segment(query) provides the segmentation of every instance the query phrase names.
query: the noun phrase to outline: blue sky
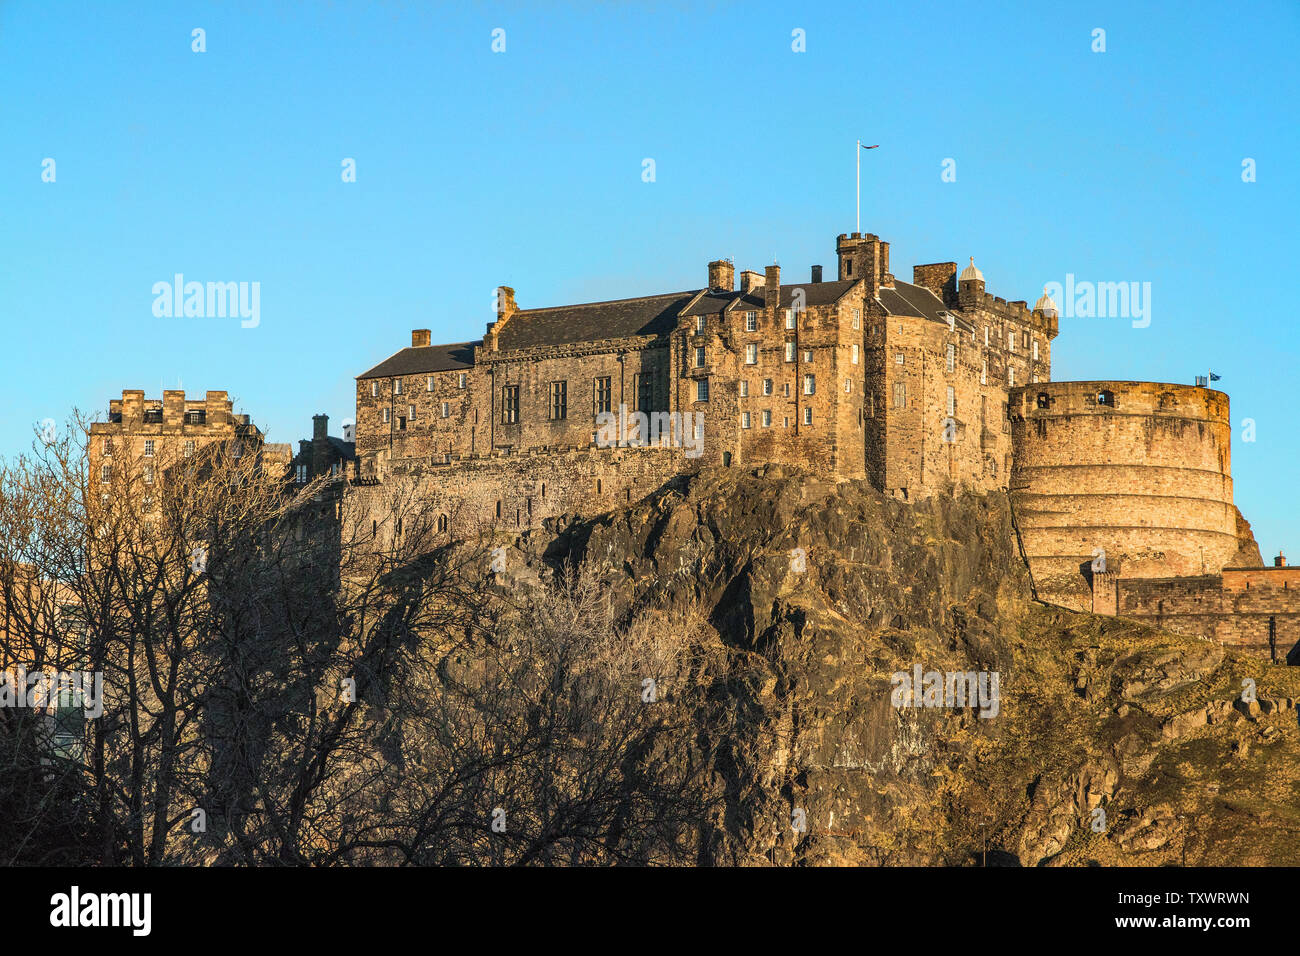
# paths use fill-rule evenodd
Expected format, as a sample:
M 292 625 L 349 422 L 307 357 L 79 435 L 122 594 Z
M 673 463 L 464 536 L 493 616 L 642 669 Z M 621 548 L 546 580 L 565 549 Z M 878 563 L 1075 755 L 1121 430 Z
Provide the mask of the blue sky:
M 334 432 L 354 414 L 353 377 L 407 343 L 412 327 L 430 327 L 437 342 L 481 337 L 495 285 L 512 284 L 523 307 L 699 287 L 709 259 L 731 255 L 741 269 L 781 262 L 786 277 L 804 279 L 814 262 L 834 271 L 834 236 L 854 229 L 854 140 L 882 144 L 863 156 L 862 227 L 890 241 L 893 273 L 909 280 L 913 263 L 975 258 L 994 294 L 1033 301 L 1047 281 L 1151 282 L 1150 327 L 1121 318 L 1064 318 L 1054 349 L 1055 380 L 1105 378 L 1188 382 L 1211 366 L 1232 398 L 1235 494 L 1267 557 L 1288 544 L 1300 558 L 1295 426 L 1287 419 L 1300 352 L 1291 292 L 1300 251 L 1296 232 L 1300 9 L 1294 2 L 1253 2 L 1230 12 L 1215 3 L 599 4 L 230 3 L 122 5 L 14 0 L 0 4 L 0 310 L 9 347 L 0 352 L 8 412 L 0 422 L 0 455 L 28 448 L 34 422 L 104 408 L 124 388 L 227 389 L 276 442 L 310 435 L 312 413 L 329 412 Z M 155 318 L 152 286 L 180 272 L 191 280 L 260 282 L 260 325 L 244 329 L 236 318 Z M 356 160 L 357 182 L 341 182 L 343 159 Z M 192 52 L 192 29 L 206 31 L 206 53 Z M 56 182 L 41 182 L 43 159 L 55 159 Z M 491 51 L 493 29 L 505 29 L 505 53 Z M 956 182 L 941 181 L 943 160 L 955 160 Z M 1256 161 L 1256 182 L 1241 181 L 1245 158 Z M 1255 419 L 1255 442 L 1243 441 L 1242 419 Z M 1105 53 L 1092 51 L 1094 29 L 1105 29 Z M 655 160 L 655 182 L 642 181 L 643 159 Z M 793 30 L 805 31 L 806 52 L 792 51 Z

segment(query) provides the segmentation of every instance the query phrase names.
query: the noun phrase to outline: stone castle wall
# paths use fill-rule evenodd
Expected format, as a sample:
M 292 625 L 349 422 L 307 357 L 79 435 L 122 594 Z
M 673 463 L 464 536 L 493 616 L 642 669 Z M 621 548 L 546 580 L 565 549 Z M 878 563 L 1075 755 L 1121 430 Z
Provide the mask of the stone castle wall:
M 1300 567 L 1227 569 L 1218 575 L 1154 579 L 1120 579 L 1117 584 L 1118 615 L 1135 618 L 1177 632 L 1211 639 L 1270 661 L 1300 663 Z

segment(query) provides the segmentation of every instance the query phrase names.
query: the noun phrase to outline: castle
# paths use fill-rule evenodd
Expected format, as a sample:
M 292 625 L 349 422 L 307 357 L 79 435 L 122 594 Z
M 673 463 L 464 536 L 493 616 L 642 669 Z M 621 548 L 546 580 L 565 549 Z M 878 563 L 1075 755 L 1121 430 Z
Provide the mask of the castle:
M 1057 306 L 1045 293 L 1032 305 L 991 295 L 973 258 L 959 274 L 955 261 L 916 265 L 909 284 L 890 273 L 889 244 L 871 233 L 838 235 L 834 281 L 814 265 L 807 281 L 787 283 L 778 264 L 736 275 L 731 261 L 714 260 L 700 288 L 612 301 L 528 309 L 518 307 L 512 287 L 498 288 L 496 314 L 481 339 L 436 346 L 428 330 L 356 379 L 355 474 L 347 490 L 362 506 L 379 501 L 390 483 L 414 489 L 441 512 L 437 527 L 450 538 L 536 526 L 549 517 L 597 514 L 650 493 L 675 476 L 695 470 L 793 465 L 832 479 L 861 480 L 903 501 L 967 491 L 1007 491 L 1039 598 L 1071 608 L 1131 616 L 1235 644 L 1276 661 L 1300 641 L 1300 575 L 1283 564 L 1265 569 L 1249 527 L 1232 502 L 1228 397 L 1208 388 L 1140 382 L 1051 382 L 1051 346 L 1059 331 Z M 375 536 L 396 533 L 375 520 Z

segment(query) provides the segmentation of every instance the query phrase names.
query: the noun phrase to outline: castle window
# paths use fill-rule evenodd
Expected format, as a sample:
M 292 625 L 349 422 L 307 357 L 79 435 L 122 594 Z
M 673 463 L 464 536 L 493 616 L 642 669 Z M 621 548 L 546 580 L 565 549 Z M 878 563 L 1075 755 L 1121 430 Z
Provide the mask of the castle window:
M 403 381 L 400 379 L 394 379 L 393 384 L 393 395 L 401 395 L 403 392 Z
M 804 407 L 804 425 L 811 425 L 813 418 L 813 411 L 811 407 Z
M 635 394 L 637 406 L 635 410 L 644 411 L 650 411 L 653 403 L 652 381 L 646 376 L 639 374 L 635 376 L 636 393 Z
M 195 452 L 195 444 L 194 440 L 187 440 L 184 444 L 184 448 L 183 453 L 184 457 L 189 458 L 193 457 Z
M 414 421 L 416 417 L 416 406 L 413 404 L 408 406 L 408 420 Z
M 439 514 L 437 521 L 437 531 L 440 533 L 445 533 L 448 529 L 448 517 L 444 514 Z
M 984 326 L 984 343 L 985 347 L 988 347 L 990 343 L 990 330 L 988 326 Z
M 804 376 L 803 385 L 803 395 L 811 395 L 815 394 L 815 375 L 809 374 Z
M 847 257 L 844 261 L 844 269 L 846 277 L 852 277 L 852 260 Z
M 795 362 L 796 348 L 794 341 L 785 342 L 785 362 Z
M 1040 380 L 1036 373 L 1031 375 L 1031 383 L 1036 383 Z
M 386 423 L 390 422 L 391 418 L 391 410 L 388 408 L 383 408 L 381 411 L 381 418 L 382 422 Z
M 751 365 L 757 364 L 758 358 L 758 346 L 755 342 L 745 345 L 745 363 Z
M 610 376 L 596 378 L 594 388 L 595 410 L 597 414 L 611 412 L 612 406 L 612 381 Z
M 378 380 L 372 380 L 371 387 L 371 393 L 372 397 L 378 397 L 379 393 L 379 384 Z
M 696 402 L 704 402 L 709 400 L 709 382 L 707 378 L 703 378 L 696 381 Z
M 1050 399 L 1047 393 L 1040 392 L 1037 396 L 1036 401 L 1037 408 L 1042 409 L 1048 409 L 1050 406 Z
M 904 353 L 897 353 L 895 358 L 896 364 L 901 366 L 905 364 L 905 358 Z
M 449 402 L 442 402 L 441 405 L 441 417 L 446 418 L 450 416 L 451 407 Z
M 502 424 L 516 424 L 519 419 L 519 385 L 510 385 L 502 388 Z
M 399 431 L 405 431 L 407 426 L 407 419 L 403 416 L 399 416 L 397 422 L 397 426 Z
M 1014 352 L 1016 349 L 1016 338 L 1014 330 L 1008 331 L 1008 350 Z
M 761 421 L 762 427 L 770 427 L 772 423 L 772 414 L 770 410 L 764 410 L 761 414 Z
M 861 316 L 860 309 L 856 308 L 852 310 L 852 328 L 856 330 L 860 329 L 861 321 Z
M 236 440 L 233 445 L 232 452 L 232 456 L 236 459 L 242 458 L 243 450 L 243 445 L 242 441 Z
M 813 361 L 813 352 L 810 350 L 804 350 L 803 357 L 803 362 L 806 364 L 811 364 Z
M 549 416 L 551 420 L 563 420 L 567 418 L 567 381 L 550 382 Z
M 946 371 L 951 374 L 955 369 L 955 344 L 949 342 L 946 349 Z
M 722 458 L 723 467 L 730 467 L 732 463 L 732 452 L 724 452 Z M 630 499 L 630 489 L 629 491 L 629 501 Z
M 901 409 L 906 407 L 906 383 L 902 382 L 895 382 L 893 386 L 893 404 L 895 408 Z
M 426 382 L 426 391 L 431 393 L 434 389 L 434 376 L 428 376 Z
M 377 520 L 372 520 L 372 537 L 377 536 Z
M 744 429 L 751 429 L 751 412 L 746 411 L 741 414 L 741 427 Z
M 788 398 L 791 393 L 791 388 L 790 383 L 786 382 L 787 383 L 783 383 L 783 395 Z
M 981 385 L 987 385 L 987 361 L 984 361 L 981 366 L 980 381 Z
M 790 424 L 789 416 L 783 416 L 783 427 L 788 428 Z
M 110 437 L 104 437 L 102 445 L 102 454 L 105 456 L 111 456 L 113 451 L 113 439 Z
M 745 332 L 758 332 L 758 312 L 745 312 Z
M 851 346 L 851 363 L 855 365 L 859 363 L 859 347 L 856 343 Z
M 300 464 L 296 466 L 296 481 L 300 484 L 305 484 L 308 479 L 307 473 L 308 469 L 306 464 Z
M 785 329 L 792 330 L 796 328 L 796 313 L 793 308 L 785 309 Z
M 1007 373 L 1008 371 L 1008 384 L 1014 386 L 1015 384 L 1015 368 L 1008 365 Z
M 704 367 L 706 363 L 706 352 L 704 347 L 697 347 L 695 350 L 695 367 L 700 368 Z
M 601 478 L 596 478 L 595 483 L 595 490 L 597 494 L 603 493 L 603 483 Z
M 706 329 L 706 315 L 698 315 L 696 318 L 696 333 L 704 333 Z
M 867 402 L 867 409 L 866 413 L 867 417 L 875 418 L 875 393 L 869 391 L 866 396 Z
M 155 453 L 155 440 L 151 439 L 147 439 L 144 443 L 144 457 L 153 457 Z
M 947 414 L 950 418 L 955 415 L 956 407 L 955 390 L 953 386 L 948 386 L 946 391 L 947 401 Z
M 743 380 L 739 382 L 739 397 L 748 397 L 749 393 L 749 384 L 748 380 Z
M 1032 357 L 1034 361 L 1039 361 L 1039 343 L 1037 339 L 1032 340 Z
M 152 464 L 145 464 L 143 467 L 143 480 L 147 483 L 152 483 L 154 480 L 154 469 Z
M 101 465 L 101 475 L 100 479 L 101 483 L 109 483 L 111 480 L 111 465 Z
M 1030 343 L 1029 334 L 1027 331 L 1022 331 L 1022 345 L 1027 348 L 1029 347 L 1029 341 Z
M 496 502 L 496 518 L 500 520 L 502 513 L 502 503 L 499 499 Z
M 844 381 L 844 390 L 846 394 L 851 394 L 852 390 L 852 380 L 847 377 Z
M 458 388 L 463 389 L 467 388 L 467 373 L 461 372 L 458 376 Z
M 1101 390 L 1097 396 L 1097 404 L 1111 407 L 1115 407 L 1115 398 L 1113 392 L 1109 390 Z
M 702 422 L 697 422 L 693 428 L 693 440 L 696 442 L 702 442 L 704 435 L 704 427 Z
M 763 379 L 762 394 L 768 396 L 773 394 L 773 379 Z

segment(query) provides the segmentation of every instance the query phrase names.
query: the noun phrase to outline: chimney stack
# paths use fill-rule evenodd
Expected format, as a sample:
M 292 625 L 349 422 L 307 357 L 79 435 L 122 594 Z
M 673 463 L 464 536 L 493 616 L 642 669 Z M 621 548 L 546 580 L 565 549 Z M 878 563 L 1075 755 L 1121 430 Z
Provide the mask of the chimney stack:
M 319 414 L 313 416 L 313 440 L 323 440 L 327 438 L 328 434 L 328 414 Z
M 730 292 L 734 290 L 734 264 L 727 260 L 722 259 L 713 261 L 708 264 L 708 290 L 721 290 Z
M 765 307 L 775 311 L 780 306 L 780 265 L 771 265 L 765 268 L 764 293 Z
M 811 281 L 814 283 L 822 283 L 822 265 L 813 265 L 811 272 Z
M 427 329 L 416 329 L 411 332 L 412 339 L 411 343 L 413 347 L 427 347 L 431 345 L 431 331 Z
M 1274 567 L 1286 567 L 1286 558 L 1283 552 L 1280 550 L 1274 561 Z
M 764 281 L 762 276 L 757 272 L 750 270 L 743 270 L 740 276 L 740 288 L 742 293 L 747 293 L 762 287 Z

